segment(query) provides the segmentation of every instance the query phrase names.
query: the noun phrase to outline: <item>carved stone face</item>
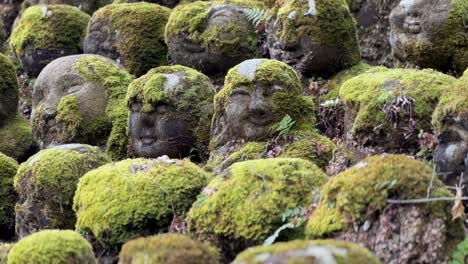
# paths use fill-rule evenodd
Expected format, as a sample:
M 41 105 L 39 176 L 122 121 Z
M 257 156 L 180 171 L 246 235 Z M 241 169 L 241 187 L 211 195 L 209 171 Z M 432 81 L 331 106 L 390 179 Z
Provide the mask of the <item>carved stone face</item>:
M 390 23 L 391 29 L 390 40 L 394 55 L 398 60 L 403 61 L 409 60 L 408 62 L 417 64 L 421 66 L 427 65 L 428 56 L 437 56 L 439 61 L 447 60 L 446 50 L 438 50 L 436 42 L 439 38 L 444 36 L 445 23 L 449 15 L 449 12 L 452 6 L 452 0 L 402 0 L 397 7 L 393 9 L 390 15 Z
M 195 32 L 198 37 L 194 38 L 193 33 L 189 35 L 185 32 L 181 32 L 166 40 L 171 58 L 174 63 L 191 67 L 209 75 L 214 75 L 227 72 L 228 69 L 241 62 L 247 59 L 255 57 L 256 48 L 251 45 L 256 42 L 256 36 L 250 23 L 245 17 L 242 12 L 242 8 L 238 6 L 229 4 L 213 4 L 205 8 L 209 9 L 208 13 L 205 19 L 207 23 L 205 27 Z M 168 24 L 169 30 L 178 30 L 173 27 L 181 25 L 175 24 Z M 175 21 L 178 19 L 171 17 L 171 20 Z
M 79 115 L 81 119 L 81 123 L 84 127 L 99 118 L 105 118 L 105 112 L 108 96 L 105 88 L 86 80 L 73 69 L 75 62 L 82 56 L 90 56 L 88 55 L 78 55 L 60 58 L 47 65 L 38 77 L 33 90 L 33 107 L 32 111 L 33 131 L 36 138 L 39 142 L 42 149 L 51 144 L 57 144 L 75 142 L 73 137 L 63 124 L 58 124 L 57 119 L 59 103 L 66 97 L 74 97 L 78 103 Z M 78 142 L 81 143 L 89 143 L 87 142 Z
M 138 157 L 155 158 L 164 155 L 174 158 L 180 158 L 188 156 L 191 148 L 194 144 L 195 140 L 192 135 L 189 125 L 184 119 L 184 114 L 176 112 L 173 106 L 163 103 L 154 105 L 154 111 L 146 112 L 141 112 L 142 102 L 133 102 L 130 107 L 131 112 L 130 115 L 129 129 L 133 154 Z

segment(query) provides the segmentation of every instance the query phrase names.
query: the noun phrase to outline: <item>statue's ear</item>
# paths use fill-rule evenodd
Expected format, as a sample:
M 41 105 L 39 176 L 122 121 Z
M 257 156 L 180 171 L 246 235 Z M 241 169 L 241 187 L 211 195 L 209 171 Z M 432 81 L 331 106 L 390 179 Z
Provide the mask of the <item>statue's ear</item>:
M 216 148 L 217 147 L 225 143 L 229 140 L 229 136 L 226 119 L 225 111 L 221 111 L 214 114 L 211 126 L 211 133 L 210 140 L 211 144 L 210 145 Z

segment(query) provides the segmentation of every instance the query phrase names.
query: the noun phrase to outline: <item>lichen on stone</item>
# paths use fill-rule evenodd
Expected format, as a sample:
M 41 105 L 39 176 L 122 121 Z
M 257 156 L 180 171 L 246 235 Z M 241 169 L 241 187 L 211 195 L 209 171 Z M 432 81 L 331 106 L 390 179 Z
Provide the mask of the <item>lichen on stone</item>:
M 119 263 L 123 264 L 140 263 L 145 262 L 155 264 L 218 264 L 220 259 L 218 251 L 210 245 L 192 239 L 185 235 L 173 233 L 162 234 L 134 239 L 127 242 L 123 245 L 119 255 Z
M 108 164 L 89 172 L 81 178 L 75 195 L 73 208 L 76 213 L 77 219 L 76 229 L 86 236 L 95 239 L 96 243 L 105 251 L 118 251 L 123 243 L 132 238 L 167 231 L 175 213 L 179 217 L 183 217 L 201 190 L 205 186 L 210 175 L 189 161 L 165 159 L 129 159 L 114 163 Z
M 30 263 L 33 259 L 35 263 L 39 264 L 60 263 L 72 263 L 93 264 L 97 263 L 91 245 L 77 232 L 69 230 L 55 230 L 46 230 L 33 234 L 18 241 L 11 249 L 8 256 L 8 263 L 15 264 Z

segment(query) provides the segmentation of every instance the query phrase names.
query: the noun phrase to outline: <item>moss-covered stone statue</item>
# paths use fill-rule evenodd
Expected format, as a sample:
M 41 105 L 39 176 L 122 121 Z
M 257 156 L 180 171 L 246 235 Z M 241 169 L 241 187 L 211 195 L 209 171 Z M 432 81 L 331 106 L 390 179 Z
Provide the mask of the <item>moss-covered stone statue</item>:
M 9 240 L 14 236 L 15 232 L 15 228 L 14 205 L 17 199 L 17 195 L 13 187 L 13 179 L 17 171 L 18 167 L 18 163 L 13 159 L 7 156 L 0 152 L 0 217 L 0 239 L 5 240 Z
M 164 155 L 174 158 L 181 158 L 192 156 L 197 160 L 201 159 L 206 160 L 210 131 L 210 125 L 213 112 L 213 99 L 215 90 L 208 77 L 192 69 L 182 66 L 164 66 L 150 70 L 146 75 L 135 80 L 130 84 L 127 95 L 127 103 L 130 111 L 129 122 L 130 149 L 136 157 L 154 158 Z
M 91 171 L 81 178 L 75 195 L 73 208 L 77 217 L 76 229 L 92 241 L 97 253 L 104 258 L 115 259 L 123 243 L 135 237 L 155 234 L 168 231 L 172 221 L 183 218 L 190 207 L 206 184 L 210 175 L 194 164 L 186 160 L 173 160 L 164 156 L 157 159 L 130 159 L 106 165 Z
M 113 4 L 105 6 L 94 13 L 89 25 L 84 44 L 84 52 L 88 53 L 101 55 L 115 60 L 121 64 L 132 74 L 139 76 L 143 75 L 152 68 L 167 64 L 167 48 L 164 42 L 164 30 L 170 14 L 171 10 L 166 7 L 144 2 L 134 3 Z
M 108 160 L 105 155 L 99 148 L 81 144 L 68 144 L 55 147 L 41 151 L 20 165 L 14 180 L 14 187 L 19 196 L 18 202 L 15 209 L 16 213 L 16 228 L 17 234 L 20 238 L 43 229 L 74 229 L 76 218 L 72 209 L 73 201 L 73 197 L 79 180 L 85 173 L 106 163 Z
M 60 263 L 72 263 L 93 264 L 97 264 L 91 245 L 77 232 L 70 230 L 43 230 L 22 239 L 13 246 L 8 256 L 8 263 L 15 264 L 31 263 L 31 262 L 39 264 Z
M 67 5 L 36 5 L 28 8 L 23 12 L 14 29 L 11 35 L 10 44 L 14 52 L 19 59 L 26 73 L 31 77 L 36 77 L 47 64 L 57 58 L 82 52 L 83 42 L 85 31 L 91 17 L 77 8 Z
M 102 7 L 108 4 L 112 3 L 112 0 L 25 0 L 22 4 L 22 8 L 25 9 L 31 6 L 40 4 L 55 5 L 62 4 L 74 6 L 78 8 L 84 12 L 91 15 L 97 10 Z
M 428 263 L 446 263 L 454 248 L 464 237 L 463 224 L 461 219 L 452 220 L 451 205 L 445 201 L 425 203 L 393 204 L 389 199 L 398 200 L 427 198 L 429 188 L 429 197 L 453 196 L 439 179 L 433 177 L 433 169 L 425 163 L 403 155 L 384 155 L 368 157 L 354 166 L 335 176 L 322 186 L 320 193 L 320 201 L 310 217 L 306 227 L 306 237 L 311 238 L 332 237 L 336 239 L 354 242 L 365 246 L 375 253 L 383 263 L 408 263 L 415 259 L 424 260 Z
M 295 240 L 293 241 L 276 243 L 270 246 L 259 246 L 247 249 L 237 256 L 231 264 L 262 264 L 273 263 L 277 264 L 298 263 L 308 263 L 312 264 L 327 263 L 330 261 L 330 263 L 363 264 L 380 264 L 380 261 L 367 249 L 350 242 L 329 240 Z
M 216 1 L 212 2 L 202 1 L 198 1 L 193 3 L 177 6 L 171 14 L 166 29 L 165 36 L 165 40 L 168 46 L 171 59 L 174 63 L 184 65 L 198 70 L 210 76 L 221 75 L 226 73 L 230 68 L 247 59 L 257 57 L 257 37 L 252 23 L 248 21 L 246 17 L 243 13 L 244 8 L 249 8 L 264 7 L 255 1 L 231 1 L 227 3 Z
M 436 148 L 433 160 L 440 178 L 449 186 L 453 186 L 460 183 L 459 177 L 464 173 L 466 182 L 468 171 L 468 70 L 466 70 L 463 76 L 449 89 L 441 96 L 440 101 L 434 112 L 432 121 L 437 138 L 438 144 Z
M 181 2 L 180 0 L 148 0 L 144 2 L 147 2 L 152 3 L 167 7 L 172 8 L 173 8 Z M 113 0 L 113 3 L 117 4 L 118 3 L 128 3 L 143 2 L 140 0 Z M 192 1 L 190 0 L 188 1 L 184 0 L 183 3 L 187 3 Z
M 340 98 L 345 104 L 345 139 L 349 150 L 353 152 L 358 160 L 364 155 L 387 152 L 397 153 L 416 154 L 420 148 L 418 136 L 421 132 L 432 132 L 431 119 L 432 115 L 441 95 L 452 86 L 456 79 L 450 76 L 431 70 L 397 69 L 389 69 L 382 67 L 376 67 L 347 81 L 341 86 L 339 94 Z
M 107 154 L 114 160 L 126 158 L 128 140 L 127 133 L 127 123 L 128 113 L 125 103 L 125 98 L 128 84 L 132 81 L 131 75 L 113 61 L 104 57 L 96 55 L 74 55 L 58 59 L 47 65 L 38 77 L 33 90 L 33 99 L 32 122 L 34 135 L 42 149 L 52 145 L 57 145 L 69 143 L 81 143 L 100 146 L 107 146 Z
M 279 8 L 273 22 L 268 25 L 268 47 L 271 58 L 285 62 L 294 67 L 297 71 L 306 76 L 316 76 L 327 77 L 360 62 L 360 54 L 356 32 L 356 25 L 345 0 L 286 0 Z
M 292 157 L 308 159 L 312 161 L 322 168 L 327 165 L 332 156 L 334 145 L 329 139 L 317 133 L 314 127 L 315 120 L 313 112 L 314 108 L 313 97 L 301 96 L 301 88 L 299 76 L 291 67 L 284 63 L 275 60 L 259 59 L 251 59 L 243 62 L 230 70 L 226 77 L 224 87 L 215 95 L 215 110 L 212 125 L 210 148 L 210 160 L 207 168 L 220 172 L 237 161 L 270 157 Z
M 220 264 L 219 255 L 216 249 L 207 244 L 192 239 L 188 236 L 174 233 L 168 233 L 157 235 L 134 239 L 127 242 L 123 245 L 119 255 L 119 264 L 147 263 L 158 264 Z
M 418 1 L 402 0 L 392 11 L 390 15 L 390 24 L 391 28 L 390 41 L 394 57 L 403 64 L 407 64 L 425 68 L 432 68 L 443 71 L 451 71 L 461 75 L 468 66 L 468 32 L 466 28 L 466 24 L 468 20 L 468 2 L 465 0 L 440 0 Z
M 23 161 L 36 150 L 36 146 L 33 140 L 31 126 L 27 120 L 20 116 L 17 110 L 18 104 L 18 95 L 19 91 L 15 67 L 7 57 L 0 53 L 0 136 L 0 152 L 19 161 Z
M 187 219 L 189 232 L 202 241 L 209 241 L 216 246 L 221 249 L 226 259 L 231 260 L 237 253 L 250 246 L 261 244 L 281 226 L 286 223 L 281 218 L 282 214 L 299 207 L 306 207 L 314 200 L 319 188 L 327 179 L 326 175 L 313 163 L 302 159 L 287 158 L 253 160 L 236 163 L 224 171 L 221 176 L 215 177 L 201 193 L 189 212 Z M 300 227 L 296 229 L 287 229 L 281 232 L 281 238 L 301 237 Z

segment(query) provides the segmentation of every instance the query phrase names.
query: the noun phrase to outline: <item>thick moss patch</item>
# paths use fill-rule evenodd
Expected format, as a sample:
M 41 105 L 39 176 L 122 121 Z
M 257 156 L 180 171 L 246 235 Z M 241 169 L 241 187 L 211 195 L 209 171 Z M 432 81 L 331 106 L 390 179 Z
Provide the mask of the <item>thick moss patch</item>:
M 362 62 L 349 68 L 341 71 L 335 75 L 329 80 L 327 82 L 323 87 L 328 91 L 326 95 L 320 98 L 322 101 L 327 100 L 331 100 L 339 97 L 339 92 L 342 85 L 348 80 L 372 68 L 370 65 Z
M 119 255 L 119 261 L 123 264 L 141 263 L 164 264 L 219 264 L 219 254 L 216 249 L 206 244 L 194 240 L 182 234 L 169 233 L 159 235 L 135 239 L 129 241 L 123 245 Z
M 14 205 L 17 199 L 17 196 L 13 188 L 13 179 L 16 172 L 18 168 L 18 163 L 13 159 L 7 156 L 2 153 L 0 153 L 0 218 L 0 239 L 10 239 L 14 234 L 15 218 L 14 209 Z
M 167 230 L 174 215 L 182 217 L 189 208 L 197 195 L 207 182 L 209 175 L 189 161 L 169 160 L 130 159 L 106 165 L 89 172 L 81 178 L 74 199 L 74 208 L 77 218 L 76 228 L 79 232 L 95 238 L 99 244 L 108 250 L 118 250 L 122 244 L 133 237 L 152 234 Z
M 16 71 L 15 67 L 11 61 L 7 57 L 0 53 L 0 73 L 1 71 L 0 80 L 0 92 L 1 96 L 0 101 L 0 127 L 4 124 L 4 120 L 10 117 L 16 113 L 18 104 L 18 95 L 19 91 L 18 84 L 16 76 Z
M 32 133 L 32 128 L 29 121 L 17 114 L 10 118 L 6 120 L 4 125 L 0 129 L 0 152 L 1 152 L 17 160 L 22 161 L 26 159 L 36 148 Z
M 75 263 L 92 264 L 96 263 L 92 247 L 81 235 L 74 231 L 68 230 L 45 230 L 31 235 L 22 239 L 13 246 L 8 256 L 8 263 L 13 264 L 31 263 L 32 259 L 36 264 L 62 263 Z
M 428 188 L 432 177 L 432 169 L 424 163 L 403 155 L 381 155 L 367 158 L 343 172 L 335 176 L 321 188 L 320 202 L 308 222 L 306 228 L 306 237 L 311 238 L 317 238 L 330 235 L 334 232 L 345 231 L 353 227 L 353 223 L 362 223 L 367 219 L 376 215 L 387 206 L 387 199 L 409 199 L 426 197 Z M 422 205 L 428 208 L 432 214 L 439 216 L 447 221 L 451 220 L 450 209 L 445 202 L 435 202 Z M 439 179 L 434 178 L 431 197 L 452 196 L 451 192 L 447 189 Z
M 188 214 L 187 218 L 189 230 L 199 239 L 212 241 L 215 245 L 230 252 L 223 252 L 227 254 L 232 254 L 244 249 L 249 246 L 260 244 L 278 228 L 282 225 L 281 214 L 289 209 L 293 209 L 299 206 L 305 207 L 314 200 L 313 190 L 316 189 L 326 181 L 326 175 L 314 164 L 306 160 L 296 159 L 277 158 L 275 159 L 254 160 L 236 163 L 226 170 L 222 176 L 215 177 L 198 197 Z
M 77 50 L 82 50 L 83 38 L 90 16 L 76 8 L 68 5 L 38 5 L 27 8 L 22 14 L 21 18 L 11 34 L 10 43 L 16 54 L 20 55 L 24 54 L 24 50 L 28 47 L 35 49 L 59 49 L 64 48 L 68 49 L 73 48 Z

